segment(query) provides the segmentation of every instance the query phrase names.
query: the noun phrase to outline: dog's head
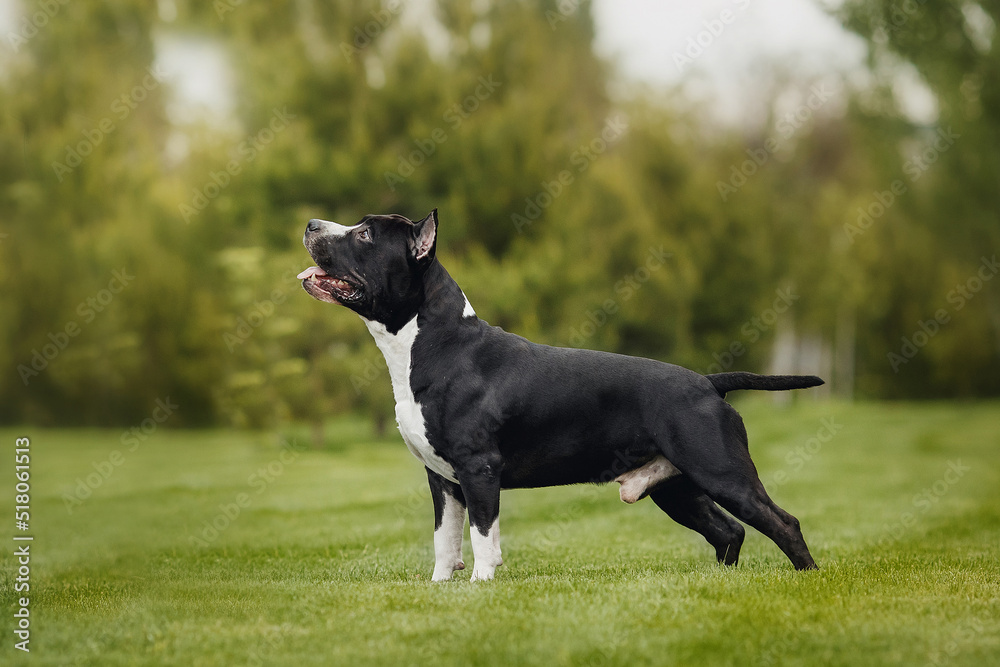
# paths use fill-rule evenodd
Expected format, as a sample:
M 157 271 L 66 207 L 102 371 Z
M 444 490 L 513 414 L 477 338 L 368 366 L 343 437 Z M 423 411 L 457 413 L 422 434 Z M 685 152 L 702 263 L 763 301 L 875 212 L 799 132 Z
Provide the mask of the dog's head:
M 435 209 L 425 219 L 415 222 L 399 215 L 368 215 L 351 227 L 316 219 L 308 221 L 303 243 L 316 264 L 299 274 L 304 290 L 315 299 L 348 307 L 366 319 L 380 322 L 391 329 L 413 317 L 423 298 L 423 278 L 427 268 L 434 262 L 437 231 L 437 213 Z

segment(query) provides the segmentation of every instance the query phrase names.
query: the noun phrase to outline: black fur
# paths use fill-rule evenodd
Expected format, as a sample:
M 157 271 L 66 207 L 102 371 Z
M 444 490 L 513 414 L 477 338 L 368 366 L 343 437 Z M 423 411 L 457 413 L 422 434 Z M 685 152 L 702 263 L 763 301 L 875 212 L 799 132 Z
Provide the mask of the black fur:
M 723 398 L 729 391 L 750 389 L 755 390 L 778 391 L 809 388 L 825 384 L 823 380 L 815 376 L 761 375 L 745 372 L 728 372 L 724 373 L 711 374 L 706 376 Z

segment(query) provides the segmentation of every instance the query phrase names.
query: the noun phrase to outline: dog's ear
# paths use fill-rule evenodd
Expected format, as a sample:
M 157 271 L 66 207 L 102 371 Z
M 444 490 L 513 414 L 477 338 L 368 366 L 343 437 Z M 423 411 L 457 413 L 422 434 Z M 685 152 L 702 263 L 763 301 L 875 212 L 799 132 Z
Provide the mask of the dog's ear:
M 413 257 L 420 263 L 431 260 L 435 257 L 437 229 L 438 222 L 437 217 L 437 209 L 434 209 L 427 217 L 413 224 L 411 232 L 410 247 Z

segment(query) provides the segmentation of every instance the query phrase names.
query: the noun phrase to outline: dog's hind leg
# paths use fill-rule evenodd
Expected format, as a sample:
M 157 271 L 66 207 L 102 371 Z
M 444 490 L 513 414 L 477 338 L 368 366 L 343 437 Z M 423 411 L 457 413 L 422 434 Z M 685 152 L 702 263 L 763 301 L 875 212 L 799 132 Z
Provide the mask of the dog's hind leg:
M 717 502 L 735 516 L 755 528 L 776 543 L 791 561 L 795 568 L 801 570 L 818 569 L 805 542 L 797 519 L 780 508 L 769 497 L 758 479 L 747 483 L 747 487 L 736 491 L 726 488 L 707 491 Z
M 435 566 L 431 581 L 445 581 L 450 580 L 454 571 L 464 569 L 465 565 L 462 559 L 463 536 L 466 516 L 466 506 L 464 497 L 460 486 L 427 469 L 428 480 L 431 491 L 435 516 L 434 544 L 435 552 Z
M 818 569 L 802 536 L 798 520 L 774 504 L 765 491 L 755 472 L 751 477 L 746 471 L 729 474 L 714 473 L 703 470 L 694 470 L 691 476 L 693 481 L 704 488 L 709 497 L 740 520 L 748 524 L 772 540 L 786 555 L 797 570 Z
M 665 455 L 714 501 L 738 519 L 748 524 L 775 542 L 798 570 L 817 568 L 805 542 L 797 519 L 779 507 L 771 500 L 759 479 L 756 469 L 749 455 L 746 432 L 740 417 L 732 407 L 724 403 L 716 425 L 706 427 L 705 423 L 680 435 L 686 447 L 669 447 Z
M 649 495 L 656 505 L 676 522 L 701 534 L 715 548 L 718 561 L 727 565 L 734 565 L 738 563 L 739 553 L 745 537 L 745 530 L 742 525 L 727 514 L 710 498 L 686 476 L 678 476 L 661 483 L 651 490 Z

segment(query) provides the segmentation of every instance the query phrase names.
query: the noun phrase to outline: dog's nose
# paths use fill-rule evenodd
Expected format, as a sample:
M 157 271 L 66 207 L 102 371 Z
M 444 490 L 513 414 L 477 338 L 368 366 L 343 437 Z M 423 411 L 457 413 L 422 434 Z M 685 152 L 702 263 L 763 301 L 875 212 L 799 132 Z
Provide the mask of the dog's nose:
M 310 219 L 307 225 L 306 232 L 311 233 L 316 232 L 320 230 L 322 221 L 315 219 Z

